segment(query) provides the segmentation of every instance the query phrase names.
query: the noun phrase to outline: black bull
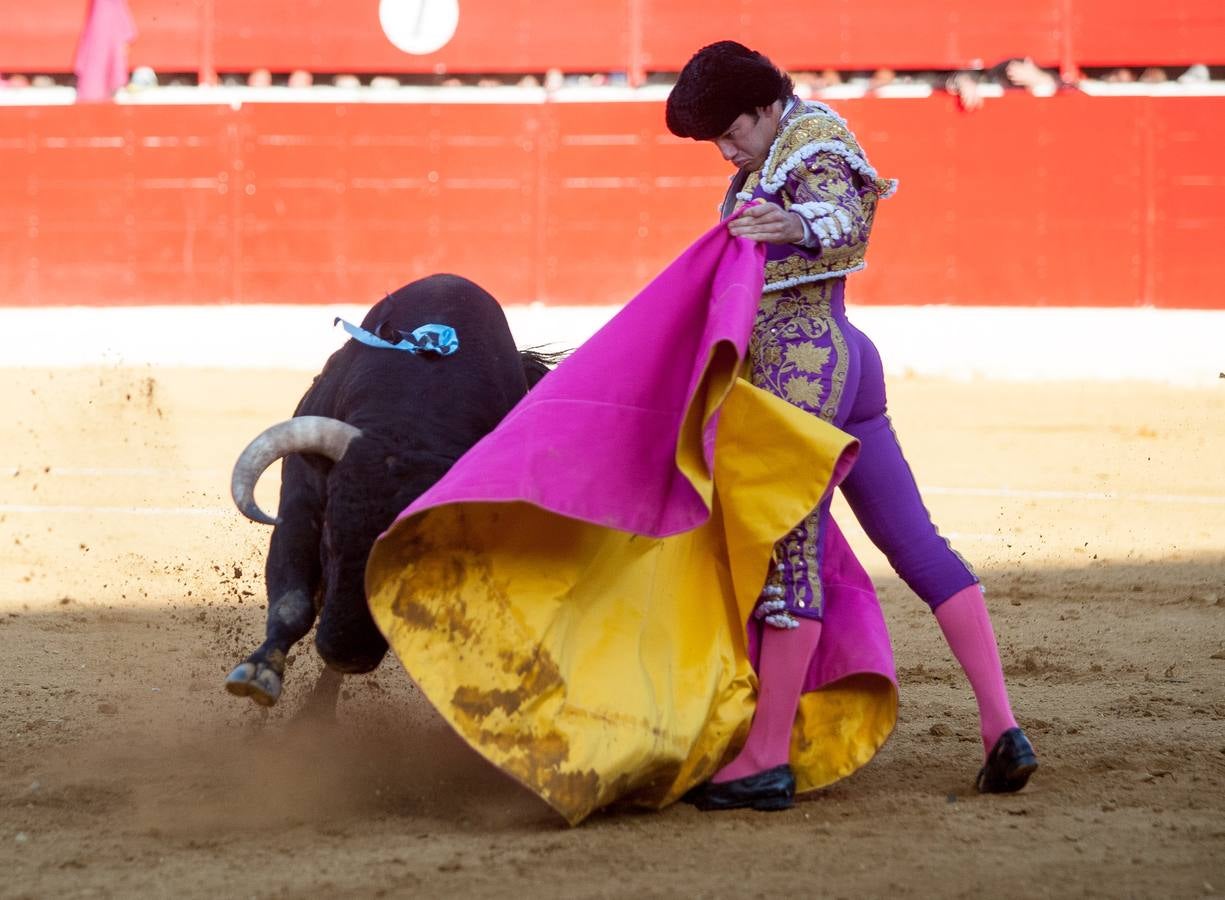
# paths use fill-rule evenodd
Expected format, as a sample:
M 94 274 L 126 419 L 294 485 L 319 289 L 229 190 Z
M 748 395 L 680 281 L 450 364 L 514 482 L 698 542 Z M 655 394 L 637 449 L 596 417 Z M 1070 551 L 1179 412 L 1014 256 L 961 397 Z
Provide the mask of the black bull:
M 293 418 L 267 429 L 246 448 L 235 466 L 232 488 L 236 504 L 251 519 L 274 524 L 265 568 L 268 608 L 265 642 L 227 677 L 226 689 L 268 707 L 279 698 L 288 651 L 318 621 L 314 643 L 329 672 L 362 673 L 378 667 L 388 647 L 369 614 L 364 591 L 364 569 L 373 543 L 403 509 L 436 482 L 464 452 L 489 432 L 548 370 L 548 357 L 517 349 L 502 310 L 491 295 L 464 277 L 437 274 L 405 286 L 376 304 L 363 319 L 362 328 L 392 343 L 426 323 L 449 325 L 458 333 L 459 349 L 453 355 L 419 354 L 374 347 L 351 340 L 331 356 L 298 405 Z M 270 519 L 254 504 L 253 488 L 261 473 L 277 458 L 284 458 L 277 520 Z

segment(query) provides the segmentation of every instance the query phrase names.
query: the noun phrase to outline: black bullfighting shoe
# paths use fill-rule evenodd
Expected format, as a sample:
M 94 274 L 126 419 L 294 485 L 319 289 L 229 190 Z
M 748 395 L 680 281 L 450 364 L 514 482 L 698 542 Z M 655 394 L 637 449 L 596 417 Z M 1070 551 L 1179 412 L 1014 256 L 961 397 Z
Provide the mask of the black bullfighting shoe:
M 1036 755 L 1028 739 L 1020 728 L 1011 728 L 1002 734 L 989 753 L 985 764 L 978 774 L 976 782 L 979 793 L 1009 793 L 1021 790 L 1026 784 L 1030 776 L 1038 767 Z
M 747 808 L 763 811 L 779 811 L 793 807 L 796 784 L 795 778 L 789 765 L 784 764 L 746 777 L 722 783 L 706 782 L 694 788 L 684 795 L 683 800 L 694 805 L 702 811 L 714 811 Z

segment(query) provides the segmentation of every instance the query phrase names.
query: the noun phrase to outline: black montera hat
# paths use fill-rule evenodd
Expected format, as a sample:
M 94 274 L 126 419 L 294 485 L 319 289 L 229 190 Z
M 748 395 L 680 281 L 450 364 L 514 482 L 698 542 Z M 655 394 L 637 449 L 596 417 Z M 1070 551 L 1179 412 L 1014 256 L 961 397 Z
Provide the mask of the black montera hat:
M 779 70 L 767 57 L 734 41 L 721 41 L 702 48 L 684 66 L 666 103 L 666 125 L 674 135 L 708 141 L 723 134 L 737 117 L 790 96 L 793 86 L 790 78 Z

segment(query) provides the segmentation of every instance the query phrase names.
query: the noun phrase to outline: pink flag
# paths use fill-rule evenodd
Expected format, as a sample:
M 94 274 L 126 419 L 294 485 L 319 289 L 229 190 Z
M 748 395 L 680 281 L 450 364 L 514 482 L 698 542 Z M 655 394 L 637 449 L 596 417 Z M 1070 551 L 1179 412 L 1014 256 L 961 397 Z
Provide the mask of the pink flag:
M 77 102 L 103 102 L 111 100 L 115 92 L 128 82 L 127 46 L 137 35 L 135 24 L 126 0 L 91 0 L 85 23 L 75 56 L 74 68 L 77 78 Z

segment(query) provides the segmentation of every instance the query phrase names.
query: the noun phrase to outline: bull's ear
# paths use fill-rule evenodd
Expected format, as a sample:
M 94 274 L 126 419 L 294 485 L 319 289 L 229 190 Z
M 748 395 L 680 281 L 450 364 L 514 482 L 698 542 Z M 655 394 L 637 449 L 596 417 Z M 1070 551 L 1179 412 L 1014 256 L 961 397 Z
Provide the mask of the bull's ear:
M 401 339 L 401 332 L 394 328 L 386 318 L 379 321 L 375 327 L 368 329 L 380 338 L 392 344 L 398 343 Z

